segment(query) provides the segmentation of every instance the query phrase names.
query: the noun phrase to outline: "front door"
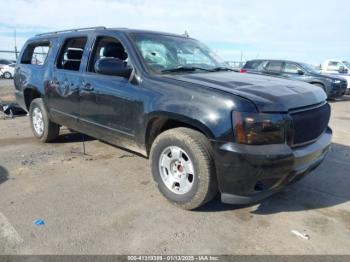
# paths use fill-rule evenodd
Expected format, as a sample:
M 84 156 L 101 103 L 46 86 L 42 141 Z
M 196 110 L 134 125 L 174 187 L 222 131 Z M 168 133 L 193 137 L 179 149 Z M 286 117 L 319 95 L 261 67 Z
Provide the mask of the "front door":
M 269 61 L 264 68 L 263 72 L 268 75 L 275 76 L 280 76 L 282 72 L 281 73 L 282 69 L 283 63 L 282 61 Z
M 282 75 L 287 78 L 295 80 L 305 81 L 306 79 L 306 74 L 305 70 L 304 70 L 296 64 L 291 62 L 285 62 L 285 64 L 282 71 Z
M 126 78 L 117 76 L 103 75 L 95 72 L 94 66 L 97 60 L 101 58 L 108 57 L 116 58 L 123 61 L 127 64 L 131 65 L 130 59 L 124 47 L 120 41 L 114 37 L 106 36 L 100 36 L 96 38 L 86 69 L 81 85 L 80 94 L 80 118 L 79 120 L 81 128 L 91 135 L 114 144 L 127 147 L 132 148 L 135 142 L 134 136 L 138 126 L 136 118 L 141 110 L 141 104 L 139 96 L 139 86 L 133 84 Z

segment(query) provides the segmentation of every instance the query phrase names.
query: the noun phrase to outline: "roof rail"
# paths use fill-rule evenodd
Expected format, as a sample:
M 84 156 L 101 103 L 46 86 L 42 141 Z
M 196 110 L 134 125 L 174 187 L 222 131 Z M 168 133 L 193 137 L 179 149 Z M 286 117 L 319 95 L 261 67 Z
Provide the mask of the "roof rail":
M 106 29 L 106 27 L 102 26 L 99 26 L 95 27 L 91 27 L 81 28 L 65 30 L 50 32 L 38 34 L 35 36 L 40 36 L 47 35 L 63 33 L 74 32 L 82 31 L 87 30 L 93 30 L 102 29 Z

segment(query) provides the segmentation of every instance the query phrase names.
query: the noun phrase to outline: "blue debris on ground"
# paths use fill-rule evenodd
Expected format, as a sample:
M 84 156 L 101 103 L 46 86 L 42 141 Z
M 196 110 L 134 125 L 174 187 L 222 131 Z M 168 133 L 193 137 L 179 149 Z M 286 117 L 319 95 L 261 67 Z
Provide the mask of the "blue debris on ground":
M 37 219 L 33 221 L 33 224 L 38 225 L 36 226 L 41 226 L 45 225 L 45 221 L 41 219 Z

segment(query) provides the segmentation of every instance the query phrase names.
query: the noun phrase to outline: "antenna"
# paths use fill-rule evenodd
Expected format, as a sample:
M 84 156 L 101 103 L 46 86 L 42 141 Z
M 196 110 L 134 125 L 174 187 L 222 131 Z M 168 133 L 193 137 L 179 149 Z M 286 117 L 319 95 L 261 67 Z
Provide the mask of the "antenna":
M 14 31 L 14 42 L 15 46 L 14 47 L 16 61 L 18 57 L 17 46 L 17 38 L 16 40 L 17 36 L 16 37 L 17 33 L 16 35 L 16 28 Z

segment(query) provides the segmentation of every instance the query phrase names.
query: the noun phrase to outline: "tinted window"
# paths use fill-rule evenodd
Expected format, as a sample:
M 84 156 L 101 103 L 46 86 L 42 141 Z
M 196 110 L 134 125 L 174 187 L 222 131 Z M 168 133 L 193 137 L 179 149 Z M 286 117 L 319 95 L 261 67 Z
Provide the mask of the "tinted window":
M 267 65 L 265 69 L 268 71 L 273 72 L 280 72 L 282 69 L 283 62 L 279 61 L 270 61 Z
M 57 68 L 62 69 L 75 71 L 79 71 L 81 61 L 84 49 L 87 41 L 87 37 L 80 37 L 78 38 L 71 38 L 66 40 L 59 54 L 57 61 Z
M 257 69 L 259 66 L 260 65 L 264 62 L 262 61 L 249 61 L 245 64 L 244 68 L 247 69 Z
M 298 74 L 298 71 L 302 71 L 300 67 L 299 68 L 296 64 L 292 63 L 287 63 L 289 62 L 285 63 L 285 66 L 283 70 L 284 73 L 294 74 Z
M 28 45 L 25 50 L 22 56 L 21 61 L 22 64 L 28 64 L 43 65 L 45 62 L 49 52 L 51 46 L 50 42 L 43 42 L 41 43 L 33 43 Z
M 328 66 L 332 67 L 336 67 L 340 66 L 340 63 L 339 62 L 331 61 L 328 63 Z

